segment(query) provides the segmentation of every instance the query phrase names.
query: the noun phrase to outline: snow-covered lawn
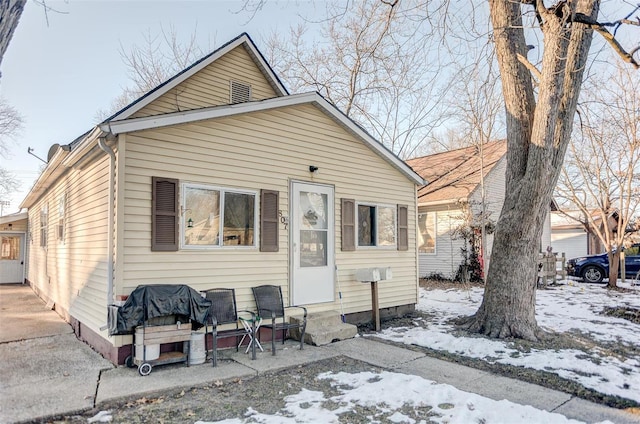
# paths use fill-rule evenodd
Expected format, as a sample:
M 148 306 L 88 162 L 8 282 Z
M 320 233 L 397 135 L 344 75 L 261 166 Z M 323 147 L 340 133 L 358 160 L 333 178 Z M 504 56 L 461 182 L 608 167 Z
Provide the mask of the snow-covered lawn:
M 417 376 L 388 372 L 332 373 L 321 373 L 317 378 L 330 380 L 332 385 L 340 388 L 340 394 L 327 398 L 323 392 L 304 389 L 297 394 L 285 397 L 286 406 L 277 414 L 273 415 L 264 414 L 250 408 L 244 418 L 229 419 L 216 422 L 216 424 L 237 424 L 252 423 L 275 424 L 316 423 L 339 423 L 341 414 L 348 413 L 358 413 L 358 406 L 369 408 L 371 415 L 366 416 L 367 421 L 373 423 L 385 421 L 410 424 L 431 422 L 452 424 L 481 423 L 545 423 L 549 424 L 580 423 L 580 421 L 571 420 L 562 415 L 541 410 L 528 406 L 519 405 L 505 400 L 497 401 L 474 394 L 461 391 L 449 385 L 436 383 Z M 214 424 L 211 422 L 198 421 L 194 424 Z M 414 418 L 401 411 L 410 412 L 419 419 Z
M 442 350 L 491 362 L 532 368 L 552 372 L 600 392 L 640 401 L 640 326 L 629 321 L 599 314 L 605 307 L 624 306 L 640 309 L 640 290 L 629 293 L 610 292 L 601 286 L 585 285 L 569 281 L 551 289 L 538 291 L 536 308 L 538 323 L 549 330 L 574 336 L 584 344 L 584 349 L 537 350 L 533 349 L 518 350 L 513 343 L 463 335 L 447 322 L 453 317 L 475 313 L 482 299 L 482 288 L 435 290 L 421 290 L 418 309 L 426 313 L 430 318 L 416 318 L 414 326 L 390 328 L 377 335 L 390 340 Z M 421 377 L 390 372 L 372 372 L 336 373 L 331 372 L 318 375 L 317 379 L 327 379 L 340 390 L 338 395 L 328 396 L 322 392 L 303 389 L 298 393 L 285 398 L 286 406 L 275 415 L 267 415 L 253 409 L 247 410 L 245 417 L 217 422 L 225 424 L 258 423 L 271 424 L 279 423 L 286 424 L 309 422 L 337 423 L 343 413 L 360 413 L 358 408 L 366 407 L 371 415 L 365 417 L 371 422 L 424 423 L 428 422 L 451 423 L 485 422 L 498 423 L 532 422 L 557 423 L 578 423 L 561 415 L 506 401 L 496 401 L 471 393 L 461 391 L 449 385 L 436 383 Z M 615 353 L 610 348 L 613 344 L 625 347 Z M 209 424 L 199 420 L 196 424 Z
M 460 335 L 448 321 L 452 318 L 474 314 L 481 303 L 483 288 L 434 290 L 420 289 L 419 310 L 428 314 L 430 318 L 416 323 L 415 327 L 390 328 L 383 331 L 380 337 L 395 341 L 422 346 L 484 360 L 491 363 L 500 363 L 548 371 L 604 394 L 614 395 L 640 402 L 640 325 L 624 319 L 602 315 L 601 311 L 606 307 L 617 307 L 624 306 L 640 309 L 640 290 L 625 293 L 608 291 L 602 286 L 566 281 L 562 285 L 546 290 L 537 290 L 536 314 L 539 325 L 555 332 L 571 335 L 584 345 L 584 349 L 537 350 L 519 351 L 514 343 L 464 335 Z M 623 347 L 615 350 L 611 347 Z

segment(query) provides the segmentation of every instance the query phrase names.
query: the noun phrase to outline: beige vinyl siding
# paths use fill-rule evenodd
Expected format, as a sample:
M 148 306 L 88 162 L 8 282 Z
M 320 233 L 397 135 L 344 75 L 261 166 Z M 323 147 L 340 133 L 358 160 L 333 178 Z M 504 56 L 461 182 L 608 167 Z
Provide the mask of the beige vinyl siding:
M 131 117 L 142 117 L 173 112 L 197 109 L 206 107 L 230 104 L 230 80 L 251 85 L 251 100 L 261 100 L 276 97 L 276 93 L 243 46 L 238 46 L 203 69 L 135 113 Z
M 419 274 L 421 278 L 439 274 L 446 278 L 454 278 L 462 260 L 461 249 L 464 245 L 464 240 L 458 238 L 453 235 L 454 230 L 462 224 L 464 213 L 460 206 L 454 203 L 442 205 L 432 206 L 420 206 L 418 213 L 429 212 L 436 212 L 436 245 L 434 254 L 419 253 Z
M 57 181 L 29 210 L 31 240 L 29 242 L 30 260 L 27 277 L 44 298 L 53 300 L 56 305 L 56 310 L 68 319 L 67 313 L 98 333 L 100 327 L 106 323 L 107 255 L 107 229 L 108 161 L 105 155 L 94 162 L 88 163 L 84 169 L 78 170 L 72 168 Z M 48 203 L 49 215 L 47 230 L 48 240 L 46 249 L 40 246 L 40 209 Z M 58 200 L 63 193 L 66 197 L 65 212 L 65 232 L 63 240 L 58 240 L 57 234 L 58 216 Z
M 385 307 L 417 303 L 415 233 L 415 186 L 407 178 L 314 106 L 306 105 L 132 133 L 126 138 L 127 162 L 125 178 L 123 260 L 123 294 L 130 292 L 139 284 L 164 283 L 185 283 L 197 290 L 219 287 L 236 287 L 240 308 L 254 308 L 250 287 L 262 284 L 279 284 L 288 298 L 289 282 L 289 230 L 280 224 L 280 250 L 274 253 L 261 253 L 258 248 L 223 249 L 204 251 L 151 252 L 151 176 L 176 178 L 181 181 L 248 190 L 271 189 L 280 192 L 279 209 L 289 216 L 289 190 L 291 180 L 331 185 L 335 186 L 335 250 L 345 313 L 371 310 L 370 286 L 354 281 L 355 269 L 363 267 L 392 266 L 394 279 L 380 284 L 380 306 Z M 347 253 L 340 250 L 340 198 L 352 198 L 359 202 L 390 204 L 404 204 L 409 206 L 409 251 L 362 249 Z M 340 309 L 336 284 L 335 302 L 309 306 L 310 311 Z M 310 165 L 318 166 L 319 173 L 312 177 L 308 170 Z

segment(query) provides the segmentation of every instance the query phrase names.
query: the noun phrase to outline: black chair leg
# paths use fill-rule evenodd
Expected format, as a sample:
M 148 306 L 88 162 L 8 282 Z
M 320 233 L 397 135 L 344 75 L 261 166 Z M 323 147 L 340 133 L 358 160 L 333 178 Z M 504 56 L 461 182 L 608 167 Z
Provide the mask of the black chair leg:
M 213 349 L 212 356 L 212 366 L 215 367 L 217 366 L 217 330 L 212 331 L 212 351 Z
M 272 318 L 272 355 L 275 356 L 276 354 L 276 341 L 275 343 L 276 335 L 276 322 L 275 313 L 274 316 Z

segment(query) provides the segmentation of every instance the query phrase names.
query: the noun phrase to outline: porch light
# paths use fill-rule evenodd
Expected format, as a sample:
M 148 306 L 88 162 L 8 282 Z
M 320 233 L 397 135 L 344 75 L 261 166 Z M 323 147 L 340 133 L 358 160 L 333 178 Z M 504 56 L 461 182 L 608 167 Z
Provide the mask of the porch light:
M 190 217 L 187 221 L 187 227 L 189 228 L 193 228 L 193 219 L 191 218 Z

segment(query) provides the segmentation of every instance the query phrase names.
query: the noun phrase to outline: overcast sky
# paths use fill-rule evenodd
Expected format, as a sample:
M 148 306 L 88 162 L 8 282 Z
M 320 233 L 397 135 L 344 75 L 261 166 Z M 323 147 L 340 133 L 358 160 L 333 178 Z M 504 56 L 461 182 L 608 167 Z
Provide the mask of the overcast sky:
M 0 95 L 24 116 L 24 129 L 11 149 L 11 157 L 7 159 L 0 158 L 1 166 L 13 172 L 21 180 L 21 189 L 7 200 L 11 201 L 10 207 L 4 209 L 5 214 L 18 211 L 18 207 L 39 174 L 43 163 L 26 152 L 31 146 L 36 154 L 45 160 L 50 146 L 55 143 L 67 144 L 94 125 L 97 111 L 108 108 L 112 100 L 129 84 L 125 68 L 119 54 L 120 45 L 126 50 L 133 44 L 143 45 L 143 32 L 159 33 L 162 28 L 174 26 L 178 34 L 188 37 L 197 26 L 198 44 L 205 50 L 216 48 L 243 32 L 247 32 L 265 54 L 263 41 L 273 30 L 286 31 L 291 24 L 301 20 L 298 14 L 313 13 L 314 8 L 319 6 L 306 1 L 269 1 L 265 9 L 251 19 L 248 13 L 235 13 L 241 8 L 242 2 L 209 0 L 195 1 L 129 1 L 121 0 L 99 1 L 91 0 L 47 1 L 47 5 L 64 13 L 48 12 L 48 22 L 42 7 L 29 0 L 2 63 L 0 86 Z

